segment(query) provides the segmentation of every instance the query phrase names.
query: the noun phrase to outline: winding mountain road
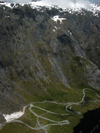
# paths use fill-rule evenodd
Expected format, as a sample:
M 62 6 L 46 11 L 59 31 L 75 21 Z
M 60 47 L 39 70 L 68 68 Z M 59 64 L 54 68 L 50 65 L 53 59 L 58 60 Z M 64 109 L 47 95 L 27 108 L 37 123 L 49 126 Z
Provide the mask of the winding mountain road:
M 66 107 L 66 111 L 70 113 L 73 113 L 70 109 L 69 111 L 69 107 L 73 105 L 78 105 L 84 102 L 85 96 L 86 95 L 85 92 L 87 90 L 94 92 L 98 98 L 100 98 L 100 96 L 92 90 L 87 88 L 83 89 L 83 96 L 81 101 L 80 102 L 72 103 L 74 102 L 70 103 L 66 103 L 68 104 Z M 74 113 L 81 114 L 81 112 L 75 111 Z M 100 101 L 99 99 L 98 102 L 99 101 Z
M 46 112 L 46 114 L 49 113 L 55 115 L 69 115 L 70 112 L 71 114 L 74 113 L 81 114 L 81 112 L 76 111 L 74 112 L 70 109 L 68 108 L 73 105 L 78 105 L 84 102 L 85 97 L 86 93 L 86 90 L 93 91 L 91 92 L 95 93 L 98 98 L 100 98 L 100 95 L 99 95 L 92 90 L 87 88 L 83 89 L 83 96 L 81 101 L 74 103 L 75 102 L 67 103 L 59 103 L 55 101 L 50 101 L 36 102 L 32 102 L 24 107 L 23 110 L 25 114 L 26 107 L 27 109 L 27 106 L 29 110 L 37 119 L 37 127 L 33 127 L 25 123 L 20 120 L 13 120 L 3 123 L 5 124 L 0 125 L 2 129 L 6 124 L 14 122 L 20 123 L 24 125 L 33 130 L 44 130 L 45 133 L 49 132 L 47 130 L 49 126 L 62 125 L 66 125 L 71 123 L 67 120 L 59 121 L 57 121 L 44 117 L 43 116 L 45 113 L 41 115 L 36 114 L 32 109 L 32 108 L 36 108 L 41 110 L 45 112 Z M 45 109 L 35 105 L 33 105 L 37 103 L 41 103 L 39 104 L 46 103 L 51 103 L 61 105 L 65 105 L 66 107 L 66 111 L 69 113 L 64 114 L 56 113 Z M 51 124 L 41 125 L 39 119 L 41 119 L 51 122 Z M 100 101 L 100 100 L 98 100 L 96 101 Z

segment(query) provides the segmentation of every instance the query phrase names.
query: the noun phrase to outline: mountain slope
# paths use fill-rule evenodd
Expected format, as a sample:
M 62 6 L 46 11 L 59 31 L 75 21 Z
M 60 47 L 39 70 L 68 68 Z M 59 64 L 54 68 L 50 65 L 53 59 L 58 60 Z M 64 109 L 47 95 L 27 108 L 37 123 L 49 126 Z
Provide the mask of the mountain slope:
M 72 14 L 67 11 L 63 11 L 53 7 L 51 9 L 44 7 L 38 10 L 37 9 L 33 9 L 28 5 L 22 6 L 18 5 L 11 9 L 11 8 L 4 6 L 0 6 L 0 101 L 0 105 L 1 115 L 0 122 L 4 121 L 2 115 L 12 113 L 16 111 L 22 110 L 23 106 L 30 102 L 35 101 L 51 100 L 55 100 L 63 102 L 67 101 L 70 102 L 70 94 L 73 96 L 72 101 L 75 97 L 77 101 L 75 94 L 76 90 L 81 91 L 85 88 L 91 88 L 99 93 L 100 87 L 100 24 L 100 15 L 98 12 L 98 16 L 94 16 L 92 12 L 84 10 L 80 13 L 76 12 Z M 67 97 L 67 93 L 69 93 Z

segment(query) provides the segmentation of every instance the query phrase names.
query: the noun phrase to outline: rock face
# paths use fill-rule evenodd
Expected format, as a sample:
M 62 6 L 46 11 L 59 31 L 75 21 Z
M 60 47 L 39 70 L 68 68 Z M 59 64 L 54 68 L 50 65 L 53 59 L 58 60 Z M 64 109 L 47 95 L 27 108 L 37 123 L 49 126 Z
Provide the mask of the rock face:
M 22 108 L 22 105 L 24 105 L 28 102 L 36 99 L 38 96 L 43 98 L 45 95 L 49 95 L 47 87 L 54 83 L 55 85 L 62 84 L 67 88 L 73 88 L 79 87 L 77 88 L 91 87 L 96 89 L 100 89 L 100 18 L 100 14 L 98 14 L 99 17 L 95 16 L 90 12 L 84 11 L 84 15 L 75 13 L 71 15 L 68 11 L 62 12 L 55 8 L 50 9 L 43 7 L 39 10 L 33 9 L 28 5 L 22 7 L 19 5 L 11 9 L 7 7 L 0 6 L 0 102 L 0 106 L 1 114 L 6 113 L 11 113 Z M 59 15 L 59 18 L 65 18 L 61 21 L 60 20 L 54 21 L 52 18 L 57 15 Z M 51 90 L 54 87 L 53 84 Z

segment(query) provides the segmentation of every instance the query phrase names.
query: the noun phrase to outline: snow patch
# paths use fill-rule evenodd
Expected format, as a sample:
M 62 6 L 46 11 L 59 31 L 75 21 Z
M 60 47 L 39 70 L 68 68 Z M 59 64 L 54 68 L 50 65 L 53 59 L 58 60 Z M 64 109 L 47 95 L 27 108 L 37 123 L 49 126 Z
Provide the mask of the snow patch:
M 11 8 L 11 3 L 3 2 L 5 3 L 0 3 L 0 5 L 6 6 Z M 4 7 L 4 9 L 5 9 L 5 8 Z
M 9 122 L 19 118 L 24 114 L 25 110 L 25 109 L 24 107 L 23 111 L 15 112 L 9 115 L 10 114 L 3 114 L 4 118 L 5 118 L 6 122 Z
M 60 25 L 64 19 L 65 20 L 67 19 L 65 18 L 59 18 L 59 16 L 57 15 L 52 18 L 51 19 L 56 22 L 59 20 L 60 21 Z
M 55 29 L 59 29 L 55 26 L 54 27 Z
M 72 32 L 69 30 L 68 29 L 68 33 L 72 36 Z
M 5 17 L 9 18 L 11 16 L 6 16 L 5 14 Z
M 57 30 L 53 29 L 54 32 Z
M 91 4 L 91 8 L 92 7 L 89 11 L 93 12 L 93 15 L 99 17 L 98 14 L 100 11 L 100 6 L 93 4 Z
M 63 5 L 59 4 L 59 0 L 58 2 L 50 0 L 52 2 L 48 2 L 48 0 L 40 0 L 42 1 L 32 2 L 28 2 L 24 3 L 20 2 L 20 5 L 23 6 L 26 4 L 30 5 L 33 9 L 41 10 L 43 6 L 44 7 L 45 7 L 49 9 L 53 8 L 57 8 L 60 12 L 67 11 L 72 14 L 77 13 L 76 15 L 79 15 L 77 14 L 81 13 L 81 15 L 85 15 L 85 12 L 82 10 L 85 9 L 93 13 L 93 15 L 98 17 L 98 12 L 100 12 L 100 5 L 94 4 L 93 4 L 90 2 L 87 3 L 87 4 L 83 2 L 78 0 L 76 3 L 74 0 L 69 2 L 68 1 L 66 5 L 65 3 L 66 3 L 66 0 L 65 1 L 65 2 L 61 2 L 65 5 L 61 6 Z M 0 7 L 2 5 L 4 5 L 11 8 L 16 7 L 17 7 L 16 2 L 12 3 L 15 5 L 12 7 L 10 2 L 3 2 L 5 3 L 0 3 Z M 62 11 L 59 9 L 62 8 Z M 60 21 L 62 21 L 61 18 Z M 4 8 L 5 10 L 5 7 Z

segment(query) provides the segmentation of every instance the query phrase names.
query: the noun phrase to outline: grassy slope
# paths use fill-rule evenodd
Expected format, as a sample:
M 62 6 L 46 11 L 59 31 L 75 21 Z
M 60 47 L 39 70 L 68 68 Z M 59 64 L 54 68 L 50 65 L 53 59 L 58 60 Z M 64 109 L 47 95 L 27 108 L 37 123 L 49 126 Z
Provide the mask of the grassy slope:
M 61 126 L 50 126 L 50 128 L 48 128 L 48 132 L 51 133 L 60 133 L 65 132 L 72 133 L 73 131 L 73 127 L 75 127 L 79 122 L 80 118 L 82 118 L 82 115 L 73 114 L 67 115 L 69 116 L 64 116 L 48 114 L 44 114 L 45 113 L 45 112 L 36 108 L 33 108 L 33 111 L 38 114 L 41 115 L 43 114 L 44 117 L 49 118 L 55 120 L 62 120 L 66 119 L 70 121 L 71 123 L 72 124 Z M 77 102 L 81 101 L 82 95 L 82 90 L 78 89 L 67 89 L 67 91 L 65 90 L 63 84 L 63 90 L 61 90 L 57 89 L 62 87 L 59 85 L 58 84 L 58 88 L 54 89 L 52 89 L 52 92 L 49 85 L 48 89 L 49 95 L 48 99 L 50 99 L 50 97 L 53 101 L 62 102 Z M 96 95 L 92 92 L 87 90 L 86 93 L 85 104 L 75 105 L 72 106 L 72 109 L 84 113 L 89 110 L 91 110 L 95 108 L 99 107 L 100 102 L 93 102 L 91 101 L 99 100 Z M 28 133 L 35 132 L 37 133 L 39 131 L 33 131 L 24 126 L 24 125 L 16 123 L 9 123 L 11 124 L 7 124 L 0 132 L 1 133 L 7 133 L 8 129 L 10 133 L 16 132 L 14 133 L 23 133 L 21 132 Z M 43 108 L 48 110 L 51 111 L 59 113 L 68 113 L 65 110 L 65 106 L 61 105 L 49 104 L 50 103 L 45 103 L 43 104 L 34 104 L 36 105 Z M 35 127 L 37 122 L 36 119 L 36 117 L 29 112 L 27 108 L 26 111 L 24 115 L 19 119 L 26 123 L 30 125 L 31 126 Z M 48 121 L 41 119 L 40 118 L 40 123 L 43 124 L 48 124 Z M 48 97 L 43 98 L 46 100 L 47 98 Z
M 22 92 L 22 93 L 27 100 L 27 102 L 31 101 L 42 101 L 47 100 L 60 102 L 64 103 L 71 102 L 77 102 L 81 101 L 83 94 L 82 90 L 83 90 L 84 87 L 88 87 L 93 90 L 99 94 L 100 94 L 100 92 L 88 86 L 86 86 L 86 82 L 84 77 L 82 76 L 83 74 L 83 70 L 85 63 L 85 61 L 83 61 L 83 64 L 79 64 L 79 59 L 76 59 L 79 57 L 72 59 L 72 63 L 67 67 L 66 73 L 69 74 L 70 71 L 71 77 L 68 78 L 73 78 L 73 83 L 71 86 L 74 88 L 66 88 L 63 84 L 56 81 L 53 75 L 50 70 L 50 65 L 48 61 L 42 59 L 42 63 L 44 66 L 49 75 L 49 80 L 52 81 L 48 83 L 41 79 L 40 80 L 41 83 L 46 90 L 43 90 L 43 89 L 39 83 L 33 80 L 31 82 L 25 81 L 27 82 L 20 82 L 18 83 L 23 89 L 24 85 L 29 90 L 27 91 L 32 93 L 27 93 L 26 94 L 27 90 Z M 73 132 L 73 128 L 77 125 L 82 117 L 82 115 L 73 114 L 67 115 L 69 116 L 64 116 L 48 114 L 44 114 L 45 117 L 55 120 L 62 120 L 67 119 L 69 120 L 71 124 L 62 126 L 50 126 L 48 129 L 48 133 L 61 133 L 66 132 L 71 133 Z M 93 102 L 91 101 L 99 100 L 97 96 L 92 92 L 88 90 L 86 92 L 86 96 L 84 104 L 77 105 L 73 105 L 72 108 L 74 110 L 82 112 L 82 114 L 86 112 L 95 108 L 99 107 L 100 102 Z M 11 133 L 15 132 L 16 133 L 22 133 L 41 132 L 43 131 L 33 131 L 21 124 L 15 123 L 9 123 L 11 124 L 7 124 L 0 132 L 1 133 L 7 133 L 9 129 L 9 132 Z M 67 113 L 65 110 L 65 106 L 46 103 L 44 104 L 35 104 L 45 109 L 59 113 Z M 37 122 L 36 119 L 36 117 L 29 112 L 27 108 L 26 111 L 24 115 L 19 119 L 31 126 L 35 127 Z M 42 115 L 45 112 L 35 108 L 33 110 L 38 114 Z M 39 90 L 39 93 L 38 91 L 34 91 L 30 88 L 32 88 L 32 85 L 38 86 Z M 48 124 L 48 121 L 41 119 L 40 118 L 40 123 L 43 124 Z M 77 71 L 81 73 L 79 73 L 82 77 L 80 81 L 79 80 L 79 75 L 75 72 Z

